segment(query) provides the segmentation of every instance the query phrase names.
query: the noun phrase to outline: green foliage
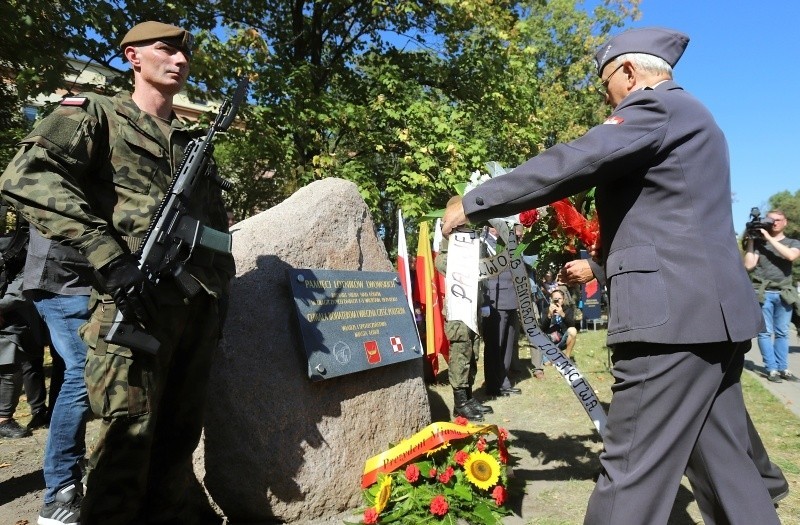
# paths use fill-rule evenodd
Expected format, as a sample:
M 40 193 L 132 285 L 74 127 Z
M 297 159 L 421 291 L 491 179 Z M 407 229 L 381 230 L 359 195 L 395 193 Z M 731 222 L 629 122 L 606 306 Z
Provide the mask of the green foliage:
M 17 143 L 24 137 L 28 130 L 28 127 L 23 119 L 18 105 L 14 104 L 1 104 L 0 109 L 0 167 L 4 168 L 9 162 L 17 151 Z M 8 99 L 15 100 L 16 98 L 11 91 L 8 86 L 0 82 L 0 99 Z
M 431 0 L 203 0 L 192 3 L 135 0 L 12 0 L 0 11 L 12 26 L 5 34 L 21 43 L 3 42 L 0 60 L 14 69 L 19 96 L 52 90 L 67 70 L 66 54 L 86 58 L 117 71 L 125 70 L 116 44 L 135 22 L 152 19 L 183 25 L 197 34 L 198 48 L 193 58 L 191 91 L 213 99 L 231 87 L 239 74 L 251 75 L 250 108 L 242 112 L 244 128 L 231 134 L 217 150 L 223 173 L 238 184 L 228 201 L 238 220 L 272 206 L 311 181 L 333 176 L 355 181 L 378 223 L 386 228 L 386 247 L 396 244 L 396 209 L 401 208 L 411 224 L 430 210 L 444 207 L 455 186 L 490 158 L 512 167 L 557 141 L 572 139 L 599 121 L 605 112 L 590 57 L 609 31 L 637 15 L 639 0 L 608 0 L 589 13 L 575 0 L 538 1 Z

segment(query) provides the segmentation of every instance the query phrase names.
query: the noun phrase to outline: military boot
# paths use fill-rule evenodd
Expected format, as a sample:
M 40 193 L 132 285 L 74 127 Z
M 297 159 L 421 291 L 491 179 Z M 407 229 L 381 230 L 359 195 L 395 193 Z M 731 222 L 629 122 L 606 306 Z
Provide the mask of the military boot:
M 480 403 L 479 401 L 472 396 L 472 388 L 468 386 L 467 391 L 468 402 L 483 414 L 490 414 L 494 412 L 491 406 Z
M 454 405 L 453 416 L 456 417 L 460 416 L 472 421 L 483 421 L 484 419 L 483 414 L 472 405 L 469 402 L 466 389 L 460 388 L 453 388 L 454 398 Z

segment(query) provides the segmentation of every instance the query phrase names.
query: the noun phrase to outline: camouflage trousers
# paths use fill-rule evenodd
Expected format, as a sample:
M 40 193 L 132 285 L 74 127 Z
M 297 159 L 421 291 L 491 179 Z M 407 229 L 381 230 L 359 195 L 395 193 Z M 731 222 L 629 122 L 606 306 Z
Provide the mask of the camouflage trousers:
M 93 297 L 90 306 L 93 315 L 81 329 L 81 335 L 88 346 L 85 374 L 91 409 L 102 420 L 99 437 L 89 460 L 87 476 L 87 492 L 82 505 L 81 524 L 86 525 L 119 525 L 169 523 L 193 523 L 185 511 L 191 484 L 197 485 L 192 468 L 192 454 L 200 439 L 211 360 L 219 339 L 220 325 L 217 300 L 202 292 L 187 305 L 158 304 L 159 317 L 151 331 L 162 344 L 156 356 L 106 343 L 104 339 L 116 314 L 116 307 L 108 296 Z
M 447 321 L 445 325 L 445 334 L 450 344 L 448 370 L 449 380 L 452 388 L 471 388 L 474 383 L 477 371 L 477 361 L 479 354 L 480 337 L 474 332 L 462 321 Z

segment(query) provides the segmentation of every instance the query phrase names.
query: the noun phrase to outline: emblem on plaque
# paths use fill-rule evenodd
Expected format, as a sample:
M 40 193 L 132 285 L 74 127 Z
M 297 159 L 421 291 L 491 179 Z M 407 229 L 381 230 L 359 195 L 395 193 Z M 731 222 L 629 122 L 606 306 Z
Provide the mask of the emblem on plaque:
M 341 364 L 346 364 L 350 362 L 351 356 L 351 352 L 350 348 L 346 343 L 342 341 L 338 341 L 333 348 L 333 354 L 336 361 Z
M 399 336 L 393 336 L 391 337 L 390 338 L 390 342 L 392 349 L 394 353 L 402 353 L 404 350 L 402 342 Z
M 377 341 L 371 340 L 373 341 L 364 341 L 364 347 L 366 352 L 367 358 L 368 363 L 375 364 L 380 363 L 381 359 L 380 352 L 378 348 Z

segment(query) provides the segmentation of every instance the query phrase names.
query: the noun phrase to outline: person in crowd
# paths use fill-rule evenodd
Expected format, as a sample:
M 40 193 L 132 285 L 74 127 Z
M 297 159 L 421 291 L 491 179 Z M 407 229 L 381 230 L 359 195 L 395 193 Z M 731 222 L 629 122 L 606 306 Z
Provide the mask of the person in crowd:
M 445 209 L 443 235 L 459 225 L 525 211 L 596 186 L 596 204 L 601 223 L 600 258 L 605 266 L 610 297 L 607 343 L 612 346 L 615 384 L 603 438 L 602 469 L 587 507 L 584 524 L 666 525 L 684 472 L 695 488 L 708 484 L 717 498 L 697 500 L 706 522 L 778 524 L 779 520 L 769 494 L 748 451 L 747 419 L 740 382 L 745 353 L 764 322 L 736 244 L 730 205 L 730 167 L 725 137 L 708 110 L 674 81 L 671 73 L 690 40 L 682 32 L 661 28 L 630 29 L 608 40 L 595 54 L 597 71 L 613 113 L 602 123 L 570 143 L 553 146 L 503 176 L 485 182 Z
M 779 382 L 783 380 L 798 381 L 793 373 L 788 369 L 789 327 L 793 309 L 800 307 L 800 298 L 792 281 L 792 264 L 800 255 L 800 240 L 789 238 L 783 233 L 787 225 L 786 215 L 780 210 L 770 210 L 765 217 L 772 220 L 769 230 L 759 229 L 761 238 L 747 234 L 744 257 L 744 265 L 751 275 L 765 323 L 765 328 L 758 335 L 757 341 L 765 369 L 766 376 L 770 382 Z
M 82 496 L 80 513 L 72 522 L 87 525 L 193 523 L 196 519 L 188 509 L 188 488 L 193 478 L 192 453 L 200 438 L 211 359 L 221 334 L 224 304 L 235 268 L 232 256 L 197 247 L 182 269 L 201 286 L 190 298 L 169 275 L 152 285 L 140 269 L 136 254 L 192 136 L 173 111 L 173 98 L 183 87 L 188 77 L 193 43 L 192 33 L 173 25 L 150 21 L 134 25 L 121 40 L 120 51 L 133 70 L 133 90 L 108 97 L 89 93 L 67 98 L 23 140 L 21 149 L 0 178 L 0 191 L 44 236 L 76 249 L 89 261 L 99 278 L 89 300 L 90 320 L 81 327 L 81 335 L 88 347 L 85 375 L 91 409 L 101 420 L 100 434 L 87 465 L 85 497 L 80 488 L 56 495 L 56 502 L 74 506 Z M 227 233 L 227 219 L 220 188 L 208 177 L 198 181 L 188 205 L 190 215 L 203 224 Z M 156 354 L 105 342 L 105 335 L 118 310 L 161 343 Z
M 462 320 L 447 318 L 447 311 L 445 302 L 444 315 L 446 319 L 445 328 L 445 334 L 450 344 L 448 368 L 448 378 L 453 390 L 454 402 L 453 417 L 460 416 L 472 421 L 484 421 L 484 414 L 493 413 L 493 409 L 489 406 L 481 403 L 473 397 L 472 393 L 477 371 L 477 361 L 479 357 L 480 343 L 480 335 L 474 331 Z M 448 241 L 444 238 L 440 245 L 440 250 L 435 259 L 436 270 L 441 274 L 447 276 Z
M 565 300 L 565 294 L 561 289 L 557 288 L 551 292 L 550 299 L 550 304 L 545 315 L 542 316 L 541 323 L 542 331 L 563 351 L 565 356 L 571 359 L 574 348 L 577 338 L 577 330 L 575 327 L 575 308 L 573 304 Z
M 553 290 L 558 289 L 558 283 L 553 272 L 549 270 L 546 271 L 542 281 L 542 288 L 545 294 L 549 297 Z
M 28 308 L 24 305 L 10 305 L 13 300 L 7 293 L 0 301 L 0 377 L 0 438 L 21 438 L 30 436 L 35 429 L 46 428 L 49 424 L 49 413 L 46 403 L 47 392 L 45 384 L 43 361 L 43 345 L 34 334 L 30 324 L 20 313 L 20 309 Z M 23 389 L 32 415 L 30 422 L 24 428 L 14 417 Z
M 44 370 L 44 347 L 46 343 L 42 322 L 31 303 L 22 293 L 23 277 L 23 266 L 28 233 L 27 224 L 20 228 L 18 223 L 14 228 L 0 237 L 0 251 L 2 255 L 0 262 L 0 438 L 20 438 L 30 436 L 31 430 L 47 427 L 49 423 L 49 413 L 46 403 L 47 394 Z M 33 417 L 25 428 L 14 417 L 23 388 Z M 0 212 L 3 217 L 3 224 L 7 224 L 7 206 L 1 205 Z
M 79 334 L 79 329 L 89 318 L 88 303 L 94 277 L 92 266 L 77 250 L 45 238 L 37 229 L 31 227 L 24 273 L 24 295 L 31 300 L 47 327 L 51 343 L 51 354 L 60 358 L 65 365 L 59 395 L 51 405 L 50 431 L 46 442 L 43 466 L 45 485 L 44 503 L 39 516 L 39 521 L 51 525 L 62 523 L 77 523 L 80 515 L 79 498 L 73 497 L 81 492 L 86 450 L 85 442 L 86 424 L 90 412 L 87 389 L 84 378 L 87 347 Z
M 509 396 L 522 393 L 520 389 L 512 385 L 509 376 L 509 372 L 517 339 L 518 319 L 518 302 L 510 269 L 486 279 L 484 291 L 483 305 L 488 308 L 488 315 L 482 318 L 482 326 L 484 345 L 484 364 L 485 392 L 489 397 Z M 483 237 L 489 257 L 495 255 L 498 249 L 498 231 L 493 227 L 488 227 Z

